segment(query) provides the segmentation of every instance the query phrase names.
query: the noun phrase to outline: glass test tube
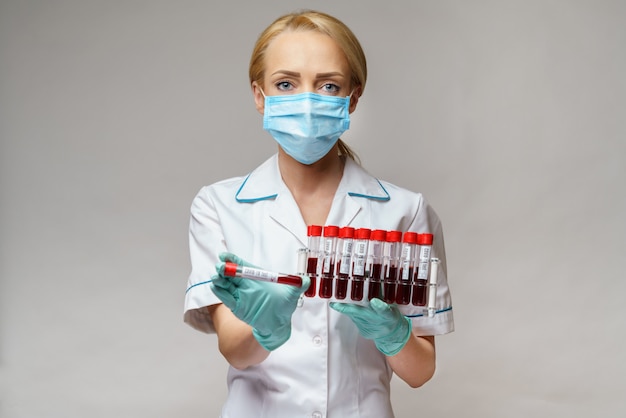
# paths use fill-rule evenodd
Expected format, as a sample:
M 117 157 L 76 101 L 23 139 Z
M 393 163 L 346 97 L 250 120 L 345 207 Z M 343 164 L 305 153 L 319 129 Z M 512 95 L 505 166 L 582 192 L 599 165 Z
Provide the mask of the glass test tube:
M 415 265 L 415 260 L 417 245 L 417 233 L 408 231 L 404 233 L 402 241 L 400 257 L 400 272 L 398 276 L 398 282 L 395 300 L 398 305 L 408 305 L 411 301 L 411 295 L 412 283 L 414 279 Z
M 297 252 L 298 257 L 297 260 L 297 265 L 296 274 L 301 275 L 306 275 L 307 268 L 308 254 L 308 248 L 300 248 Z
M 419 245 L 418 264 L 417 274 L 413 283 L 412 304 L 416 306 L 425 306 L 427 301 L 428 287 L 429 268 L 431 251 L 433 239 L 433 235 L 428 233 L 418 234 L 417 243 Z
M 337 244 L 336 255 L 336 272 L 337 270 L 335 286 L 335 298 L 341 300 L 345 299 L 347 295 L 348 286 L 351 269 L 351 264 L 355 228 L 347 226 L 340 228 Z
M 328 298 L 332 297 L 333 287 L 333 279 L 335 275 L 335 261 L 336 243 L 339 230 L 338 226 L 328 225 L 323 227 L 323 253 L 321 259 L 322 263 L 320 276 L 319 297 L 324 298 Z
M 383 249 L 384 252 L 383 259 L 384 282 L 383 287 L 383 300 L 388 303 L 395 303 L 396 287 L 398 278 L 399 252 L 401 247 L 400 243 L 402 235 L 402 231 L 388 231 Z
M 352 259 L 352 272 L 351 295 L 351 299 L 355 301 L 360 301 L 363 299 L 364 289 L 364 284 L 366 273 L 367 252 L 371 230 L 367 228 L 360 228 L 355 231 L 355 239 L 353 247 L 354 249 Z
M 428 302 L 427 309 L 428 317 L 433 317 L 436 313 L 436 299 L 437 281 L 438 269 L 440 260 L 437 258 L 431 258 L 431 268 L 429 282 L 428 298 Z
M 298 276 L 306 275 L 309 250 L 306 247 L 298 249 L 297 273 Z M 301 294 L 297 302 L 297 307 L 302 307 L 303 305 L 304 296 L 305 295 Z
M 299 276 L 272 272 L 257 268 L 244 266 L 230 262 L 226 262 L 224 268 L 224 275 L 230 277 L 238 277 L 270 282 L 302 287 L 302 278 Z
M 373 230 L 371 233 L 368 247 L 366 272 L 367 272 L 369 284 L 368 287 L 368 300 L 375 298 L 382 299 L 382 290 L 381 286 L 382 274 L 382 257 L 383 245 L 386 235 L 386 230 Z
M 307 268 L 306 272 L 310 279 L 310 285 L 304 295 L 308 297 L 314 297 L 317 289 L 318 267 L 318 261 L 320 257 L 320 244 L 322 232 L 322 226 L 316 225 L 310 225 L 307 227 L 308 243 L 308 251 Z

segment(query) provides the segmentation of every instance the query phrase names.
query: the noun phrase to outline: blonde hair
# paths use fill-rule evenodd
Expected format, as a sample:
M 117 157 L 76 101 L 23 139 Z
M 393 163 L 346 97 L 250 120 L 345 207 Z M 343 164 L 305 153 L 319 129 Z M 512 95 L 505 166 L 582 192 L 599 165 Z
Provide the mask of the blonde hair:
M 310 10 L 306 10 L 298 12 L 287 14 L 278 18 L 263 31 L 257 40 L 252 53 L 249 68 L 249 75 L 250 83 L 256 82 L 263 87 L 263 82 L 265 67 L 264 58 L 267 47 L 276 36 L 286 31 L 309 30 L 316 31 L 330 36 L 338 45 L 345 55 L 351 71 L 351 91 L 359 86 L 361 95 L 365 87 L 367 76 L 367 68 L 365 55 L 358 40 L 351 30 L 342 22 L 336 18 L 321 12 Z M 358 157 L 340 138 L 338 145 L 340 155 L 359 161 Z

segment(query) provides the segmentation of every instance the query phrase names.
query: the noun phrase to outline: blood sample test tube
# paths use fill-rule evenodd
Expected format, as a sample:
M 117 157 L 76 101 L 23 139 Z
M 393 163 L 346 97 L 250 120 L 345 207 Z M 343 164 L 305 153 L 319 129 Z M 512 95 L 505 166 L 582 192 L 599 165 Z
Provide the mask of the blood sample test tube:
M 418 264 L 416 277 L 413 283 L 412 300 L 412 304 L 416 306 L 425 306 L 427 302 L 428 286 L 429 268 L 431 251 L 433 240 L 433 235 L 428 233 L 421 234 L 418 234 L 417 243 L 419 246 L 419 251 L 417 259 Z
M 398 270 L 400 255 L 402 232 L 393 230 L 395 231 L 388 231 L 383 249 L 384 253 L 383 258 L 384 281 L 383 286 L 383 300 L 388 303 L 395 303 L 396 289 L 398 278 Z
M 297 260 L 297 265 L 296 274 L 301 275 L 306 275 L 307 268 L 308 254 L 308 248 L 300 248 L 297 252 L 298 257 Z
M 366 270 L 367 252 L 369 243 L 369 239 L 371 234 L 371 230 L 367 228 L 360 228 L 355 231 L 355 239 L 353 247 L 352 266 L 351 299 L 354 301 L 360 301 L 363 299 L 364 291 L 364 284 L 366 276 Z
M 298 249 L 298 254 L 297 267 L 296 274 L 301 276 L 306 274 L 307 268 L 307 264 L 309 251 L 307 247 Z M 304 296 L 305 295 L 301 294 L 297 302 L 297 307 L 303 307 Z M 307 290 L 309 289 L 305 289 L 305 291 Z
M 310 285 L 304 295 L 308 297 L 314 297 L 317 289 L 318 267 L 318 263 L 320 256 L 320 244 L 322 232 L 322 226 L 316 225 L 310 225 L 307 227 L 308 243 L 307 274 L 310 278 Z
M 439 263 L 440 260 L 437 258 L 431 258 L 431 267 L 429 281 L 428 300 L 427 311 L 428 317 L 433 317 L 436 313 L 436 301 L 437 279 Z
M 239 277 L 263 281 L 289 285 L 300 287 L 302 286 L 302 278 L 299 276 L 272 272 L 257 268 L 244 266 L 230 262 L 226 262 L 224 268 L 224 275 L 230 277 Z
M 336 272 L 337 270 L 335 285 L 335 299 L 342 300 L 346 298 L 351 270 L 351 264 L 355 228 L 347 226 L 340 228 L 337 244 L 336 259 Z
M 417 251 L 417 238 L 418 234 L 414 232 L 408 231 L 404 233 L 402 240 L 400 256 L 400 271 L 398 277 L 398 283 L 395 300 L 398 305 L 408 305 L 411 301 L 411 291 L 414 278 L 415 268 L 415 259 Z
M 383 251 L 383 246 L 387 231 L 378 229 L 371 232 L 368 248 L 367 263 L 366 270 L 368 277 L 368 300 L 375 298 L 382 299 L 382 289 L 381 284 L 383 276 L 382 269 L 382 265 L 383 261 L 382 257 Z
M 323 246 L 321 258 L 322 265 L 320 275 L 319 297 L 328 298 L 332 297 L 333 289 L 333 280 L 336 272 L 335 269 L 335 261 L 336 245 L 339 229 L 339 227 L 332 225 L 323 226 Z

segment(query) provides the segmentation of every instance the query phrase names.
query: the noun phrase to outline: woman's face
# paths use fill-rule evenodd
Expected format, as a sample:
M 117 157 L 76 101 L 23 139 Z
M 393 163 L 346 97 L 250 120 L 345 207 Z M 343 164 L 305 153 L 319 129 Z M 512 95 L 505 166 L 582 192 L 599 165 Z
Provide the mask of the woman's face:
M 255 82 L 252 83 L 256 106 L 260 113 L 263 113 L 264 99 L 259 87 L 263 87 L 264 95 L 285 95 L 309 92 L 333 96 L 345 97 L 351 94 L 351 74 L 348 62 L 343 52 L 334 40 L 328 36 L 314 31 L 292 31 L 279 34 L 268 46 L 265 53 L 265 70 L 262 86 Z M 350 113 L 356 106 L 357 93 L 351 102 Z

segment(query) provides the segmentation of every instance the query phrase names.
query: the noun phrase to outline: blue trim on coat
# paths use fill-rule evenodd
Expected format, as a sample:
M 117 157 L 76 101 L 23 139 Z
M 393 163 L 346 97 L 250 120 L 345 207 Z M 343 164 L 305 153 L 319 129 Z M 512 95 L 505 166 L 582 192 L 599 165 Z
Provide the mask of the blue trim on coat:
M 242 199 L 238 197 L 241 191 L 245 185 L 249 178 L 251 174 L 249 174 L 243 182 L 237 191 L 235 195 L 236 200 L 241 203 L 253 203 L 258 201 L 274 199 L 279 195 L 275 194 L 256 198 L 248 199 Z M 375 196 L 352 192 L 348 192 L 348 196 L 366 198 L 379 201 L 390 201 L 390 196 L 388 192 L 377 178 L 376 180 L 381 188 L 384 192 L 386 196 Z
M 186 289 L 185 294 L 186 294 L 193 288 L 197 286 L 204 285 L 212 282 L 213 281 L 212 279 L 207 281 L 197 283 L 192 285 L 188 288 Z
M 452 307 L 448 307 L 440 310 L 438 310 L 434 313 L 436 314 L 445 313 L 443 312 L 451 311 L 452 309 Z M 412 315 L 403 315 L 408 318 L 414 318 L 423 317 L 426 315 L 424 314 L 416 314 Z
M 376 180 L 381 188 L 385 193 L 387 197 L 381 197 L 368 195 L 360 194 L 361 193 L 348 192 L 348 195 L 355 197 L 360 197 L 367 198 L 380 201 L 389 201 L 390 199 L 390 195 L 377 178 Z
M 273 199 L 277 197 L 277 194 L 269 195 L 268 196 L 251 199 L 240 199 L 238 196 L 248 180 L 251 174 L 249 174 L 243 182 L 239 189 L 237 191 L 235 195 L 235 198 L 238 202 L 243 203 L 253 203 L 258 201 L 265 200 Z

